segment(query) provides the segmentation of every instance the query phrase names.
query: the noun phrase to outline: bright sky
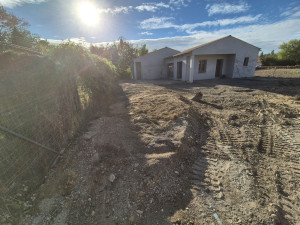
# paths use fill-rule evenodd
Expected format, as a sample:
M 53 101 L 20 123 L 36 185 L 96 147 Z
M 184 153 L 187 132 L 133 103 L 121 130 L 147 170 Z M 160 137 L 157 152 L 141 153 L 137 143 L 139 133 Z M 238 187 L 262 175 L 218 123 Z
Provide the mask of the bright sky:
M 187 0 L 161 0 L 155 1 L 141 0 L 35 0 L 0 0 L 0 5 L 4 6 L 7 10 L 24 19 L 31 24 L 30 31 L 37 34 L 53 43 L 57 43 L 62 40 L 70 39 L 74 41 L 85 43 L 98 43 L 115 41 L 121 36 L 128 40 L 138 44 L 146 43 L 149 49 L 158 49 L 167 46 L 179 50 L 183 50 L 230 34 L 261 48 L 266 53 L 278 49 L 278 45 L 291 39 L 300 39 L 300 2 L 293 0 Z

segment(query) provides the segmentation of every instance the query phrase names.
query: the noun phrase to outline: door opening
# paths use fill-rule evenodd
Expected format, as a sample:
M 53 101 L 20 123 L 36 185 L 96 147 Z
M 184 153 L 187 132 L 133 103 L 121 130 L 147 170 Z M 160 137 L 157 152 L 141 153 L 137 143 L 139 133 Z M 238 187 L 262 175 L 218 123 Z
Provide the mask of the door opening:
M 215 76 L 216 77 L 221 77 L 222 75 L 223 63 L 223 59 L 217 59 L 216 67 Z
M 137 80 L 141 80 L 141 62 L 136 62 L 136 73 L 137 77 L 136 78 Z
M 182 62 L 177 62 L 177 79 L 182 79 Z
M 172 63 L 168 63 L 168 64 L 167 72 L 168 78 L 173 78 L 174 64 Z

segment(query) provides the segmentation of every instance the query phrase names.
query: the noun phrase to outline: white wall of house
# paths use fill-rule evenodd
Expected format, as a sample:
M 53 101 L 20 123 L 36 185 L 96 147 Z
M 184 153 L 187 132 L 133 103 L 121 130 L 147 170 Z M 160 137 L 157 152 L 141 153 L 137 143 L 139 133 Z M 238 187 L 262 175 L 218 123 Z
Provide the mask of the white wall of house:
M 252 51 L 254 52 L 248 51 L 250 52 L 239 52 L 236 56 L 234 63 L 233 78 L 252 77 L 254 76 L 255 70 L 257 63 L 257 59 L 258 51 L 256 52 Z M 245 57 L 249 57 L 248 67 L 243 65 Z
M 165 58 L 164 61 L 164 68 L 162 74 L 163 78 L 169 78 L 168 75 L 168 66 L 171 62 L 173 65 L 174 61 L 173 57 L 167 57 L 169 58 Z
M 212 43 L 197 49 L 193 50 L 192 53 L 194 55 L 217 54 L 235 54 L 235 58 L 232 78 L 246 77 L 250 77 L 254 76 L 255 69 L 259 50 L 260 49 L 245 42 L 230 36 L 228 37 Z M 249 61 L 248 66 L 243 66 L 244 61 L 245 57 L 249 57 Z
M 195 62 L 193 79 L 195 80 L 210 79 L 214 79 L 215 77 L 216 67 L 218 58 L 219 59 L 223 59 L 222 75 L 224 75 L 231 78 L 233 74 L 234 59 L 235 55 L 198 55 L 200 56 L 195 56 Z M 207 64 L 206 71 L 205 73 L 199 73 L 199 61 L 202 60 L 207 60 Z
M 224 38 L 192 50 L 184 55 L 174 56 L 174 64 L 178 61 L 184 61 L 188 63 L 183 73 L 185 75 L 182 80 L 185 80 L 191 82 L 194 80 L 211 79 L 215 78 L 215 75 L 217 59 L 223 59 L 223 67 L 222 74 L 223 74 L 230 78 L 250 77 L 254 76 L 255 68 L 259 50 L 258 48 L 231 36 L 229 36 Z M 198 73 L 199 63 L 200 59 L 207 60 L 207 67 L 205 73 Z M 245 57 L 249 57 L 249 61 L 247 66 L 243 66 Z M 174 78 L 176 73 L 174 69 Z M 187 71 L 190 70 L 191 72 Z
M 167 75 L 164 63 L 164 59 L 168 57 L 172 56 L 178 53 L 179 53 L 179 51 L 169 48 L 166 47 L 142 56 L 134 59 L 134 69 L 133 78 L 137 80 L 137 74 L 136 63 L 139 62 L 141 63 L 141 79 L 161 79 L 166 78 L 166 74 Z
M 133 65 L 133 78 L 137 80 L 137 63 L 141 63 L 141 79 L 163 79 L 168 77 L 168 63 L 173 63 L 173 80 L 179 80 L 193 82 L 194 80 L 211 79 L 215 78 L 217 59 L 223 59 L 222 75 L 224 75 L 229 78 L 252 77 L 254 75 L 259 49 L 259 48 L 231 36 L 228 36 L 186 51 L 176 56 L 179 52 L 173 49 L 166 47 L 135 59 Z M 199 60 L 207 60 L 206 73 L 199 73 Z M 178 62 L 182 62 L 182 78 L 178 79 Z M 248 65 L 244 67 L 244 61 L 245 57 L 249 57 Z
M 180 80 L 185 81 L 185 80 L 187 76 L 186 71 L 187 63 L 186 56 L 180 56 L 182 57 L 178 57 L 174 58 L 174 68 L 173 79 L 176 80 Z M 181 62 L 182 64 L 182 69 L 181 74 L 182 72 L 182 77 L 181 79 L 177 77 L 178 73 L 178 66 L 177 68 L 178 62 Z

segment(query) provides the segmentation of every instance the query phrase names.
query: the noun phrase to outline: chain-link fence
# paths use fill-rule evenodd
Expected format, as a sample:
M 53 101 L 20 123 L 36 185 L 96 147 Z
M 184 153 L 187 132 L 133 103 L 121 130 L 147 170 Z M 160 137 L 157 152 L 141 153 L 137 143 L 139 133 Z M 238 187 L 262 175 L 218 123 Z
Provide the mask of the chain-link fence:
M 19 218 L 28 207 L 27 199 L 31 198 L 29 194 L 34 192 L 34 188 L 41 184 L 50 167 L 60 153 L 67 145 L 76 132 L 100 109 L 104 109 L 112 99 L 113 93 L 116 89 L 116 68 L 107 60 L 93 55 L 81 46 L 67 41 L 57 46 L 51 46 L 47 56 L 42 56 L 22 47 L 5 45 L 4 47 L 0 45 L 0 224 L 7 223 L 17 223 Z

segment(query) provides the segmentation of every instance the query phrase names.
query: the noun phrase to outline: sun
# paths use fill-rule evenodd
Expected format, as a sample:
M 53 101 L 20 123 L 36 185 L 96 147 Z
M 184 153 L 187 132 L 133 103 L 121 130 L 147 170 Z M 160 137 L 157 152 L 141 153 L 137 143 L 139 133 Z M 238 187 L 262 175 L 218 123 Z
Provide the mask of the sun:
M 81 1 L 77 6 L 77 12 L 79 17 L 83 23 L 89 26 L 94 26 L 98 24 L 99 20 L 99 14 L 97 10 L 96 6 L 91 3 L 87 1 Z

